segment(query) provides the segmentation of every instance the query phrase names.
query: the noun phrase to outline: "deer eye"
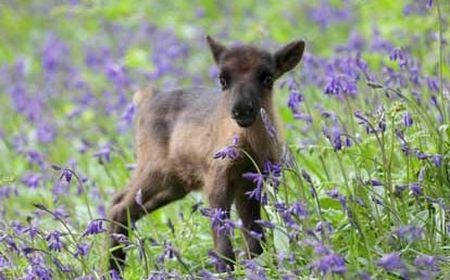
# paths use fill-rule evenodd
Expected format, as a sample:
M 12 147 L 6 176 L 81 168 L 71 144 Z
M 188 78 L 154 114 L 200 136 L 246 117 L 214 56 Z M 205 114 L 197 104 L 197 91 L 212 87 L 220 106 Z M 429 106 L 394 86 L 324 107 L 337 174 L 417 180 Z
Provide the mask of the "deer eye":
M 261 82 L 263 86 L 268 87 L 272 87 L 274 80 L 273 81 L 273 76 L 270 74 L 266 74 L 261 77 Z
M 219 77 L 219 83 L 222 89 L 223 90 L 224 90 L 228 89 L 229 85 L 229 84 L 228 80 L 224 74 L 221 74 Z

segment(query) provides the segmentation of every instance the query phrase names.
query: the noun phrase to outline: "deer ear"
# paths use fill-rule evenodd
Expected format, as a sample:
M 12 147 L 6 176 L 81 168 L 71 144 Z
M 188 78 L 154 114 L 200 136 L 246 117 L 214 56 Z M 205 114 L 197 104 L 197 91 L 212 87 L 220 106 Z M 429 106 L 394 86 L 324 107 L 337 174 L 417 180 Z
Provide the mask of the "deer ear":
M 211 36 L 207 35 L 206 38 L 206 40 L 209 46 L 213 56 L 215 62 L 217 65 L 220 61 L 221 56 L 223 53 L 227 48 L 223 45 L 212 38 Z
M 279 77 L 285 73 L 285 72 L 289 71 L 295 67 L 300 61 L 303 55 L 305 46 L 305 41 L 293 41 L 285 46 L 279 50 L 275 52 L 274 57 L 276 68 L 276 76 Z

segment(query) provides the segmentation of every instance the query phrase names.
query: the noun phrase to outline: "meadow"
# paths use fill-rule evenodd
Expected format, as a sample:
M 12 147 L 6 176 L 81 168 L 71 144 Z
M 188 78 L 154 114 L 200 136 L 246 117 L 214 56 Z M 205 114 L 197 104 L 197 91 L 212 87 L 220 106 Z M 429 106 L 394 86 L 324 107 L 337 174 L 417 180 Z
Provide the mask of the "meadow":
M 218 256 L 212 253 L 211 218 L 200 194 L 192 194 L 145 217 L 135 224 L 133 234 L 120 240 L 129 253 L 124 279 L 450 279 L 450 66 L 449 33 L 450 2 L 443 0 L 401 0 L 237 1 L 142 1 L 132 0 L 10 1 L 0 2 L 0 279 L 117 279 L 118 275 L 107 271 L 107 209 L 115 192 L 127 185 L 134 168 L 133 118 L 135 114 L 132 98 L 135 91 L 149 84 L 162 89 L 196 85 L 218 87 L 217 72 L 203 36 L 209 34 L 225 43 L 249 43 L 273 50 L 292 40 L 301 39 L 306 42 L 306 52 L 300 64 L 275 85 L 276 102 L 290 156 L 255 175 L 264 183 L 259 195 L 264 202 L 262 223 L 266 234 L 264 253 L 256 259 L 247 260 L 243 255 L 244 243 L 239 221 L 234 210 L 231 219 L 217 219 L 213 222 L 234 231 L 233 242 L 238 257 L 234 271 L 216 273 L 213 268 Z

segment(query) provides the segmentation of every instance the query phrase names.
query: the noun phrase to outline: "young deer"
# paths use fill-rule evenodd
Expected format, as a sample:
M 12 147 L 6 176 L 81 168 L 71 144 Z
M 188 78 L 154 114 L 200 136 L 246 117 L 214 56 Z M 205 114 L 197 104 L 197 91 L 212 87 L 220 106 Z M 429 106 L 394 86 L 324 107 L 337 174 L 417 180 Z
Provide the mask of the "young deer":
M 222 94 L 213 89 L 196 88 L 175 90 L 170 92 L 161 92 L 151 89 L 140 90 L 135 94 L 134 101 L 137 107 L 136 131 L 137 165 L 133 178 L 127 187 L 115 196 L 108 215 L 113 222 L 108 232 L 127 235 L 128 231 L 123 225 L 128 225 L 128 216 L 135 222 L 144 215 L 173 201 L 180 199 L 193 190 L 202 190 L 212 209 L 222 209 L 228 216 L 233 200 L 244 229 L 248 257 L 259 255 L 263 251 L 260 242 L 248 234 L 249 230 L 263 234 L 262 228 L 254 221 L 260 219 L 260 202 L 256 199 L 250 199 L 246 193 L 254 189 L 254 184 L 241 176 L 246 172 L 255 172 L 256 168 L 247 156 L 242 153 L 236 158 L 214 159 L 214 153 L 232 142 L 233 137 L 238 137 L 238 147 L 246 151 L 261 168 L 266 160 L 277 162 L 280 158 L 280 146 L 268 133 L 261 118 L 260 111 L 262 107 L 273 125 L 276 121 L 272 92 L 274 81 L 297 65 L 301 59 L 306 44 L 302 41 L 293 41 L 273 54 L 255 47 L 246 45 L 227 47 L 208 36 L 206 38 L 214 59 L 220 70 L 220 82 Z M 214 248 L 225 264 L 232 266 L 229 260 L 234 260 L 234 254 L 229 236 L 213 230 Z M 118 247 L 119 243 L 111 237 L 110 247 L 112 251 L 110 261 L 110 269 L 122 270 L 125 260 L 125 252 Z M 142 196 L 142 205 L 138 205 L 135 198 L 140 189 Z M 224 265 L 217 267 L 220 271 Z

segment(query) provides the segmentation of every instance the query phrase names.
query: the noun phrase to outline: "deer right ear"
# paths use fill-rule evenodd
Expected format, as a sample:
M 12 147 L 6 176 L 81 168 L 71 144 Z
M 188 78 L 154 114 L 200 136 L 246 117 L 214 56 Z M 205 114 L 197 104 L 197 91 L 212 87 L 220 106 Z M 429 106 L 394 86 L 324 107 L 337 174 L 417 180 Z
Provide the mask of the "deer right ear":
M 215 63 L 218 64 L 223 53 L 227 48 L 223 45 L 212 38 L 211 36 L 207 35 L 206 38 L 208 44 L 212 53 Z

